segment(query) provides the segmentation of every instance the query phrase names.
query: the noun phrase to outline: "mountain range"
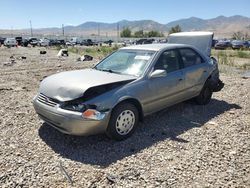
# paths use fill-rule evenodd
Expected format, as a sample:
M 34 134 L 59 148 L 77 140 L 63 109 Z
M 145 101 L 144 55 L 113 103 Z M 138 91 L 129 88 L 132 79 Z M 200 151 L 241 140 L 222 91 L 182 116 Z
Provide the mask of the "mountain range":
M 166 35 L 171 28 L 179 24 L 183 31 L 196 31 L 198 30 L 213 31 L 217 37 L 226 37 L 230 36 L 235 32 L 240 31 L 244 33 L 250 33 L 250 18 L 238 15 L 230 16 L 231 17 L 220 16 L 210 19 L 204 19 L 193 17 L 178 20 L 170 22 L 166 24 L 162 24 L 152 20 L 144 20 L 132 21 L 124 20 L 114 23 L 90 22 L 86 22 L 82 24 L 75 26 L 65 26 L 64 28 L 65 34 L 70 35 L 90 35 L 94 36 L 98 35 L 103 36 L 116 36 L 118 30 L 120 31 L 124 28 L 128 27 L 134 32 L 140 30 L 147 31 L 154 30 L 158 30 Z M 47 28 L 33 29 L 34 34 L 55 35 L 60 35 L 62 32 L 62 28 Z M 12 32 L 20 34 L 29 34 L 30 29 L 13 30 Z M 11 30 L 0 30 L 0 34 L 1 33 L 7 34 Z

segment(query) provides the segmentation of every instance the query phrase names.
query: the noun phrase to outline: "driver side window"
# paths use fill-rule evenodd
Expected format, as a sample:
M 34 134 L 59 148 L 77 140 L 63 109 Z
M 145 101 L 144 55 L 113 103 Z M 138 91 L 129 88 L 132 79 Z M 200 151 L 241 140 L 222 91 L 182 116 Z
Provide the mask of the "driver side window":
M 180 69 L 179 59 L 178 54 L 176 50 L 169 50 L 164 52 L 163 52 L 156 63 L 154 69 L 155 70 L 157 69 L 166 70 L 167 73 L 173 72 Z

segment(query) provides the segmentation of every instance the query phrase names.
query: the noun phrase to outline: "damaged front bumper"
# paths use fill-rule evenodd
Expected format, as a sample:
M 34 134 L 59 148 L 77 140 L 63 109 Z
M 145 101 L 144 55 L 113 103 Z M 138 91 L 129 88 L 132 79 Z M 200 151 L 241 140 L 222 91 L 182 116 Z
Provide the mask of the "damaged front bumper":
M 33 99 L 33 103 L 35 110 L 41 119 L 51 126 L 63 133 L 73 135 L 79 135 L 83 136 L 94 135 L 96 134 L 105 132 L 106 128 L 107 128 L 110 116 L 110 112 L 105 112 L 105 116 L 100 120 L 96 120 L 83 118 L 82 113 L 65 110 L 57 106 L 52 107 L 41 102 L 36 97 Z

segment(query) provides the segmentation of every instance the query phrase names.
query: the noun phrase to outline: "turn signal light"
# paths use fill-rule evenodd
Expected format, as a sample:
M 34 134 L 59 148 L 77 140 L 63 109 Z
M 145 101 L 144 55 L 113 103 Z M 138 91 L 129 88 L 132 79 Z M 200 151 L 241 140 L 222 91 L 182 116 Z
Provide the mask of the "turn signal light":
M 82 113 L 83 118 L 87 119 L 100 120 L 104 118 L 105 116 L 105 114 L 93 109 L 88 109 Z

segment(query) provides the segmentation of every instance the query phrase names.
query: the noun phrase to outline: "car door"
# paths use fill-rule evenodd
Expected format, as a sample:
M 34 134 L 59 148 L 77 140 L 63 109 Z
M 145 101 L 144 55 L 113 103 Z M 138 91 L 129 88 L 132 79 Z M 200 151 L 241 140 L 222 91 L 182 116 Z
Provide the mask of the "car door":
M 185 94 L 185 98 L 190 98 L 195 96 L 198 95 L 202 88 L 204 83 L 206 80 L 208 76 L 208 66 L 204 59 L 193 49 L 189 48 L 182 48 L 184 49 L 179 49 L 180 54 L 182 63 L 183 63 L 184 85 Z
M 145 103 L 145 114 L 151 113 L 159 110 L 170 105 L 175 103 L 181 99 L 182 95 L 182 91 L 184 86 L 183 79 L 184 79 L 180 64 L 180 59 L 179 54 L 177 50 L 167 50 L 162 53 L 156 62 L 154 66 L 153 71 L 158 70 L 165 70 L 167 74 L 165 76 L 153 78 L 149 76 L 148 81 L 148 92 L 149 92 L 147 96 L 150 96 Z

